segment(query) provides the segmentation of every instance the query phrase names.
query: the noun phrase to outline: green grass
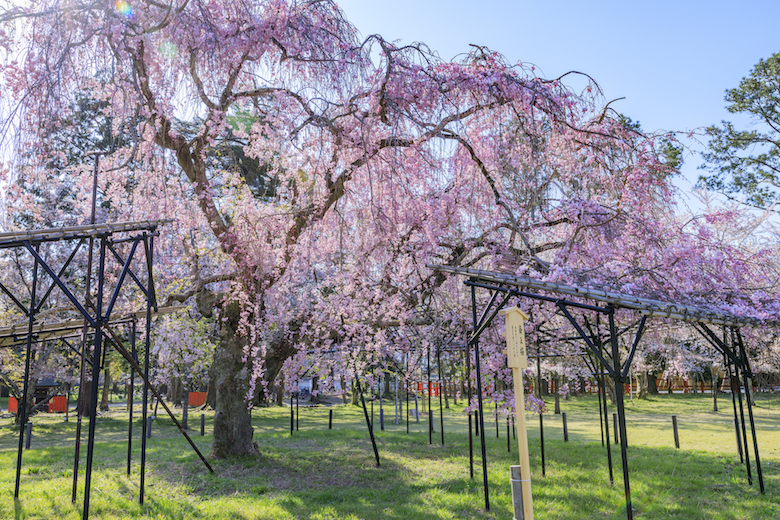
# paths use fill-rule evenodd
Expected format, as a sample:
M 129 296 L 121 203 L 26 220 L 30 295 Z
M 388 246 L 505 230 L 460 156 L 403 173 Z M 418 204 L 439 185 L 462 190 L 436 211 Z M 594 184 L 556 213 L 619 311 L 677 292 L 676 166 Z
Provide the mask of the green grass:
M 405 424 L 393 425 L 390 402 L 385 432 L 379 431 L 377 406 L 374 410 L 381 466 L 377 469 L 360 407 L 334 406 L 334 430 L 327 430 L 328 407 L 300 409 L 300 430 L 289 435 L 289 409 L 263 408 L 252 413 L 260 456 L 236 460 L 211 460 L 217 474 L 210 475 L 167 417 L 156 420 L 149 444 L 145 504 L 138 505 L 140 441 L 138 420 L 134 426 L 132 475 L 126 476 L 127 425 L 125 413 L 117 410 L 99 417 L 91 502 L 91 518 L 149 519 L 461 519 L 512 518 L 508 469 L 517 459 L 516 440 L 507 454 L 506 423 L 499 420 L 499 439 L 491 413 L 486 420 L 491 512 L 484 511 L 480 460 L 475 460 L 475 480 L 469 478 L 467 424 L 460 407 L 445 411 L 445 443 L 442 447 L 437 413 L 433 444 L 429 444 L 425 418 L 407 434 Z M 636 519 L 780 519 L 780 399 L 759 397 L 755 411 L 767 494 L 747 484 L 745 469 L 736 452 L 731 403 L 727 395 L 719 398 L 720 412 L 713 413 L 711 396 L 664 395 L 628 404 L 628 456 L 633 504 Z M 545 415 L 546 476 L 542 476 L 538 416 L 527 414 L 536 518 L 543 519 L 621 519 L 626 517 L 619 447 L 612 446 L 615 483 L 610 485 L 598 416 L 598 403 L 592 396 L 564 401 L 561 409 L 567 413 L 570 442 L 563 442 L 561 416 Z M 62 423 L 62 415 L 36 415 L 31 450 L 24 452 L 20 500 L 12 501 L 18 433 L 8 417 L 0 422 L 0 487 L 0 518 L 81 519 L 83 488 L 75 505 L 70 502 L 76 422 Z M 209 451 L 212 414 L 207 414 L 207 436 L 199 437 L 199 413 L 190 414 L 193 439 L 205 453 Z M 681 449 L 675 450 L 670 415 L 678 415 Z M 82 487 L 86 448 L 83 443 L 79 483 Z

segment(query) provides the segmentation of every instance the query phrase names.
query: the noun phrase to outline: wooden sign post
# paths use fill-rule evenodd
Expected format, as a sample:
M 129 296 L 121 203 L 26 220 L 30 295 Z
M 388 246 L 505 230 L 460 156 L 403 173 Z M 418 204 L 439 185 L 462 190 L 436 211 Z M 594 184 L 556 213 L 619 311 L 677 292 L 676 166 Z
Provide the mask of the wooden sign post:
M 515 520 L 533 520 L 530 467 L 526 426 L 525 421 L 525 403 L 522 370 L 528 367 L 524 327 L 524 323 L 529 317 L 515 306 L 499 311 L 505 317 L 506 331 L 508 367 L 512 368 L 516 409 L 519 457 L 520 461 L 520 478 L 518 483 L 516 476 L 516 469 L 510 473 L 513 486 L 513 501 L 516 505 L 515 510 Z M 522 499 L 514 493 L 519 482 Z

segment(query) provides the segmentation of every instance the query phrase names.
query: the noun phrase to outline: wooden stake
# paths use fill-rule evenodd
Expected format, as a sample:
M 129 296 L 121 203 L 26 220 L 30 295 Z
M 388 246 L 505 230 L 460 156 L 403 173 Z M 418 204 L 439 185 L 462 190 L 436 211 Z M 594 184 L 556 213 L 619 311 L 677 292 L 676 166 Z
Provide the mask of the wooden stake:
M 519 479 L 521 487 L 523 516 L 518 518 L 525 520 L 533 520 L 533 511 L 530 466 L 530 459 L 528 449 L 527 430 L 525 421 L 524 390 L 522 375 L 522 369 L 527 367 L 527 358 L 523 322 L 529 317 L 516 307 L 499 311 L 505 316 L 508 360 L 508 364 L 512 369 L 514 388 L 517 428 L 519 458 L 520 464 Z M 513 472 L 512 480 L 516 480 Z

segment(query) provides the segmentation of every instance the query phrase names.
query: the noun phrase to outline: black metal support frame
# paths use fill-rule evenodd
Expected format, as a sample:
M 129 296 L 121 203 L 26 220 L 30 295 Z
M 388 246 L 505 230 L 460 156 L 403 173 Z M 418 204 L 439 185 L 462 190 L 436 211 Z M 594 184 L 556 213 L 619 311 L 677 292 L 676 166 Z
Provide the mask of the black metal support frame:
M 740 329 L 735 326 L 728 327 L 728 331 L 724 325 L 722 339 L 704 323 L 699 323 L 694 328 L 718 351 L 724 356 L 724 361 L 730 384 L 732 398 L 738 449 L 741 461 L 745 463 L 748 482 L 751 486 L 753 482 L 750 460 L 748 438 L 741 387 L 744 386 L 750 431 L 752 439 L 753 451 L 760 491 L 765 494 L 765 488 L 758 446 L 751 396 L 753 376 Z M 740 410 L 737 414 L 737 405 Z
M 376 443 L 373 430 L 373 426 L 372 422 L 369 417 L 361 384 L 356 371 L 355 373 L 355 379 L 358 389 L 364 414 L 365 419 L 369 433 L 373 451 L 375 458 L 377 467 L 380 467 L 380 460 Z
M 443 446 L 445 443 L 444 428 L 442 395 L 444 391 L 443 386 L 441 358 L 441 349 L 437 344 L 436 351 L 437 365 L 438 373 L 439 395 L 440 428 L 441 438 L 441 445 Z
M 60 331 L 65 336 L 74 336 L 73 325 L 49 328 L 39 335 L 46 326 L 36 325 L 36 317 L 49 296 L 58 288 L 84 320 L 82 338 L 86 339 L 87 331 L 93 336 L 91 360 L 82 349 L 82 370 L 90 365 L 92 383 L 88 414 L 89 420 L 85 477 L 83 518 L 88 519 L 93 468 L 99 374 L 103 364 L 105 350 L 112 346 L 125 357 L 144 380 L 144 421 L 147 420 L 147 395 L 149 387 L 148 371 L 150 330 L 152 309 L 157 307 L 153 274 L 153 244 L 160 221 L 93 225 L 18 233 L 0 233 L 0 249 L 17 248 L 29 254 L 33 261 L 30 307 L 21 305 L 19 299 L 0 282 L 0 288 L 21 310 L 28 319 L 27 332 L 25 339 L 26 351 L 23 395 L 20 404 L 21 421 L 14 496 L 19 497 L 23 444 L 27 419 L 27 395 L 29 387 L 30 367 L 33 353 L 32 344 Z M 126 285 L 128 276 L 134 281 L 146 298 L 146 357 L 144 371 L 138 365 L 135 344 L 135 318 L 132 319 L 131 352 L 127 350 L 111 327 L 113 310 Z M 68 286 L 68 280 L 62 277 L 79 251 L 88 242 L 98 244 L 97 292 L 92 299 L 88 291 L 84 300 L 77 298 Z M 76 245 L 60 269 L 56 272 L 40 252 L 41 246 L 48 242 L 77 241 Z M 119 275 L 110 295 L 106 298 L 106 275 L 110 252 L 119 265 Z M 145 253 L 144 273 L 138 276 L 132 267 L 138 248 L 143 243 Z M 143 502 L 146 446 L 146 437 L 142 434 L 140 502 Z M 127 470 L 130 475 L 132 427 L 132 406 L 128 434 Z M 41 277 L 40 270 L 48 277 L 51 283 L 39 299 L 38 292 Z M 128 257 L 123 258 L 113 245 L 121 242 L 130 242 Z M 78 442 L 74 470 L 74 490 L 78 472 Z M 208 468 L 213 471 L 192 441 L 187 438 Z M 115 240 L 115 233 L 124 233 L 124 237 Z M 91 272 L 91 260 L 86 268 Z M 146 278 L 146 287 L 140 280 Z M 92 259 L 91 247 L 88 260 Z
M 489 511 L 489 493 L 485 452 L 481 372 L 478 344 L 479 337 L 510 298 L 526 298 L 554 304 L 560 314 L 572 325 L 578 336 L 566 340 L 582 340 L 595 366 L 594 371 L 599 377 L 602 436 L 608 454 L 610 483 L 614 482 L 612 466 L 608 415 L 604 377 L 609 375 L 614 381 L 617 415 L 617 437 L 620 446 L 627 519 L 633 520 L 627 451 L 626 417 L 624 398 L 624 385 L 636 352 L 645 330 L 648 317 L 658 316 L 688 322 L 708 341 L 724 355 L 729 373 L 734 369 L 732 380 L 732 396 L 737 395 L 735 400 L 735 421 L 741 425 L 748 482 L 752 484 L 751 468 L 748 455 L 747 428 L 740 385 L 744 384 L 746 393 L 750 392 L 752 375 L 739 326 L 744 324 L 753 325 L 754 321 L 708 310 L 627 296 L 625 305 L 621 304 L 621 295 L 602 291 L 575 288 L 570 286 L 559 286 L 561 293 L 583 298 L 591 298 L 604 305 L 593 305 L 521 290 L 516 287 L 527 282 L 517 277 L 489 274 L 485 277 L 473 276 L 470 270 L 459 270 L 438 266 L 429 267 L 471 276 L 463 283 L 471 288 L 473 333 L 467 344 L 474 347 L 478 404 L 484 485 L 485 509 Z M 598 327 L 589 334 L 574 316 L 572 310 L 596 313 L 597 317 L 606 315 L 608 331 L 603 337 Z M 760 488 L 764 493 L 764 485 L 758 449 L 751 398 L 747 395 L 747 409 Z M 639 321 L 619 331 L 615 322 L 615 311 L 622 308 L 640 312 Z M 489 300 L 483 311 L 481 318 L 477 319 L 477 287 L 490 291 Z M 634 328 L 633 340 L 625 358 L 621 359 L 619 338 Z M 707 323 L 728 325 L 730 332 L 722 341 L 708 328 Z M 554 283 L 539 289 L 557 291 Z M 501 303 L 495 306 L 499 293 L 504 295 Z M 736 414 L 736 401 L 741 413 Z M 529 281 L 529 287 L 538 288 Z M 470 455 L 473 459 L 470 441 Z

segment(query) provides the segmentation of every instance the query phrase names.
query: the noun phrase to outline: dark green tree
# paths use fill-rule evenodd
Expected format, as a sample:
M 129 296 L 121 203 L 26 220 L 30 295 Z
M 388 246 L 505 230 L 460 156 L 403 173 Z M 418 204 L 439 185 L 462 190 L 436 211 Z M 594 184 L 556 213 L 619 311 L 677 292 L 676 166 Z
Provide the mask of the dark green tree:
M 746 130 L 737 129 L 731 122 L 722 121 L 721 125 L 706 128 L 710 139 L 708 152 L 703 155 L 705 163 L 702 167 L 710 173 L 699 177 L 699 181 L 702 186 L 722 193 L 731 198 L 739 194 L 744 195 L 746 204 L 768 209 L 780 197 L 780 52 L 764 60 L 760 60 L 751 73 L 741 80 L 739 87 L 727 91 L 725 98 L 728 111 L 734 114 L 743 114 L 749 116 L 752 129 Z

